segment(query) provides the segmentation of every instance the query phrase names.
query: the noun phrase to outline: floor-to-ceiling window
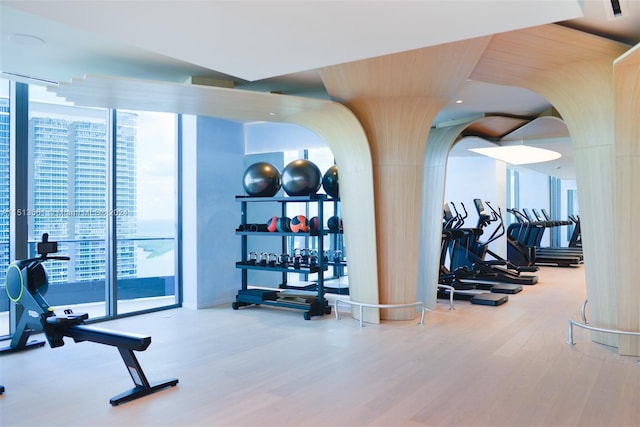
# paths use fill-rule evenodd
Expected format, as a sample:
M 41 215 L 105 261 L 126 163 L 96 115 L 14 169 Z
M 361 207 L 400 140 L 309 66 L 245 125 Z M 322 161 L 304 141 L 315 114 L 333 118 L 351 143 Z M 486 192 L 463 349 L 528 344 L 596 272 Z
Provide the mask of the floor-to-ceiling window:
M 105 316 L 105 265 L 107 192 L 107 170 L 108 110 L 76 107 L 65 103 L 48 92 L 43 87 L 31 85 L 29 89 L 28 193 L 27 218 L 30 256 L 36 256 L 36 244 L 46 232 L 50 240 L 57 241 L 59 253 L 70 257 L 69 261 L 50 261 L 46 264 L 50 285 L 46 297 L 49 304 L 58 306 L 83 304 L 92 317 Z
M 10 162 L 15 160 L 10 152 L 11 97 L 8 80 L 0 80 L 0 223 L 0 267 L 3 273 L 10 260 L 9 245 L 26 245 L 28 256 L 36 256 L 36 245 L 45 233 L 58 243 L 58 254 L 70 256 L 70 261 L 46 261 L 50 285 L 45 298 L 51 306 L 89 312 L 91 318 L 102 318 L 178 305 L 177 246 L 177 148 L 176 115 L 139 112 L 116 112 L 103 109 L 73 106 L 56 97 L 41 86 L 28 85 L 28 121 L 21 144 L 28 144 L 28 154 L 17 160 L 16 169 L 28 171 L 23 178 L 25 185 L 17 185 L 17 190 L 27 194 L 23 206 L 11 210 Z M 25 242 L 10 242 L 10 220 L 22 220 L 29 232 Z M 8 333 L 7 318 L 9 306 L 4 289 L 0 289 L 0 336 Z
M 122 313 L 166 305 L 175 301 L 176 290 L 177 220 L 177 178 L 176 114 L 124 111 L 119 111 L 116 117 L 117 129 L 115 166 L 115 188 L 116 200 L 114 212 L 117 241 L 117 290 L 118 312 Z

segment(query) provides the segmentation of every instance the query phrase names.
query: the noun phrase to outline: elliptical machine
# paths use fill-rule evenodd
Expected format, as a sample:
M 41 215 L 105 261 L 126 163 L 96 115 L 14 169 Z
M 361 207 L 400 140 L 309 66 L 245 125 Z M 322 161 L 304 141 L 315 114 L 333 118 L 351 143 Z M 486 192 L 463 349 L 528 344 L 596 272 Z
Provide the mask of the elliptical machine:
M 117 332 L 84 325 L 89 315 L 85 313 L 73 313 L 71 309 L 64 310 L 64 314 L 57 314 L 44 298 L 49 284 L 46 270 L 43 264 L 48 260 L 71 260 L 66 256 L 49 256 L 58 251 L 57 242 L 50 242 L 46 232 L 37 246 L 38 257 L 15 261 L 9 265 L 6 274 L 6 291 L 9 298 L 15 305 L 15 309 L 11 310 L 12 322 L 16 327 L 9 346 L 1 349 L 0 353 L 10 353 L 43 346 L 45 342 L 36 340 L 28 341 L 31 334 L 43 332 L 51 348 L 64 346 L 64 337 L 70 337 L 76 342 L 89 341 L 117 347 L 135 386 L 131 389 L 117 395 L 110 399 L 110 403 L 115 406 L 147 395 L 168 387 L 175 386 L 178 382 L 178 378 L 154 383 L 148 381 L 133 351 L 144 351 L 151 343 L 151 337 L 137 334 Z

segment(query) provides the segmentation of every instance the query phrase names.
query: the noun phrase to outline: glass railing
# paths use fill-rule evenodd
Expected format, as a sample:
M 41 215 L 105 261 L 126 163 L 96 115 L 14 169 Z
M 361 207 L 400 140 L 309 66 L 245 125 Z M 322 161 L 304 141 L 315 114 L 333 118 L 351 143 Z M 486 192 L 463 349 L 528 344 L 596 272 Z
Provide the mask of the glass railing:
M 176 238 L 162 238 L 146 237 L 144 238 L 118 239 L 118 278 L 117 282 L 118 314 L 128 313 L 171 305 L 177 303 L 176 297 Z
M 176 298 L 177 292 L 175 244 L 175 238 L 169 237 L 124 238 L 118 240 L 117 303 L 117 314 L 128 314 L 166 307 L 175 306 L 178 302 Z M 58 255 L 70 256 L 70 261 L 51 260 L 45 263 L 49 280 L 49 285 L 44 296 L 48 304 L 56 309 L 70 308 L 77 312 L 87 312 L 92 319 L 108 317 L 105 300 L 107 293 L 105 287 L 106 250 L 104 239 L 76 239 L 72 240 L 56 239 L 58 243 Z M 3 284 L 0 290 L 0 337 L 8 332 L 8 320 L 9 300 L 4 286 L 5 264 L 2 275 Z M 29 256 L 36 256 L 37 242 L 29 242 Z

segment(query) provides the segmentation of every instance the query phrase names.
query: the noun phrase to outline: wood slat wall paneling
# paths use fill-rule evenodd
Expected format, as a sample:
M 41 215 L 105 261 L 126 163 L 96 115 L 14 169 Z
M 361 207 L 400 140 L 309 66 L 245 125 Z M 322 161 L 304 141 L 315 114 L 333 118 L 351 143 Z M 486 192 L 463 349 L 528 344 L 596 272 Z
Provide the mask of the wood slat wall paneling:
M 640 265 L 637 261 L 640 257 L 640 246 L 637 239 L 638 215 L 640 207 L 640 44 L 615 61 L 614 66 L 614 112 L 616 147 L 615 151 L 616 189 L 615 222 L 616 260 L 618 296 L 618 330 L 640 331 Z M 631 336 L 619 336 L 619 353 L 629 355 L 640 355 L 640 338 Z

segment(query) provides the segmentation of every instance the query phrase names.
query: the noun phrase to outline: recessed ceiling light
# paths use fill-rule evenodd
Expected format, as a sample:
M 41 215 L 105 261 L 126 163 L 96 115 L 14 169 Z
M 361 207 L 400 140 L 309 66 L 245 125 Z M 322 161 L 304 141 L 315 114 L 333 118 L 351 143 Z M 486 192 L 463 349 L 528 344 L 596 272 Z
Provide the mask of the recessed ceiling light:
M 461 99 L 459 99 L 455 101 L 458 105 L 459 104 L 463 103 L 463 100 Z
M 468 150 L 511 164 L 518 165 L 544 162 L 548 161 L 555 160 L 561 157 L 560 153 L 550 150 L 524 145 L 515 145 L 511 146 L 503 146 L 484 148 L 474 148 Z
M 276 113 L 274 112 L 269 112 L 269 115 L 272 116 L 276 116 Z
M 33 35 L 27 34 L 13 34 L 8 37 L 8 40 L 19 44 L 33 46 L 46 44 L 45 43 L 44 39 Z

